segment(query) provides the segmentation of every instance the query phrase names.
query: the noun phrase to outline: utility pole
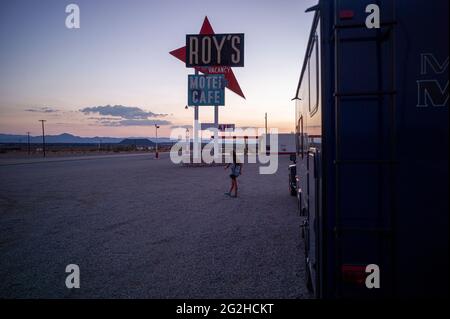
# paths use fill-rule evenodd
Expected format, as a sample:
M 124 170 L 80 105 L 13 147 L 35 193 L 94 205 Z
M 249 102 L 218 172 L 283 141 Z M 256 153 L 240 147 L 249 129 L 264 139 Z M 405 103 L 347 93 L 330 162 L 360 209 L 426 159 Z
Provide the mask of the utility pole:
M 156 137 L 156 143 L 155 156 L 157 160 L 159 158 L 158 149 L 158 132 L 157 134 L 159 126 L 156 124 L 155 123 Z
M 194 109 L 194 115 L 193 136 L 193 155 L 192 160 L 193 158 L 193 163 L 201 163 L 201 137 L 199 142 L 199 130 L 201 129 L 199 126 L 199 106 L 195 104 Z M 195 75 L 198 75 L 199 73 L 198 69 L 196 67 L 195 71 Z
M 45 144 L 45 137 L 44 122 L 46 122 L 46 120 L 39 120 L 42 124 L 42 137 L 43 153 L 43 157 L 46 157 Z
M 267 138 L 268 129 L 267 128 L 267 111 L 265 114 L 265 132 Z
M 265 143 L 266 151 L 266 155 L 269 155 L 268 151 L 269 151 L 268 141 L 268 137 L 267 133 L 268 135 L 267 119 L 267 111 L 265 114 Z
M 28 150 L 28 154 L 29 156 L 31 152 L 30 151 L 30 132 L 27 132 L 27 138 Z
M 220 106 L 216 105 L 214 107 L 214 128 L 215 126 L 214 135 L 214 158 L 217 163 L 219 160 L 219 146 L 218 142 L 219 136 L 218 132 L 219 126 L 219 107 Z

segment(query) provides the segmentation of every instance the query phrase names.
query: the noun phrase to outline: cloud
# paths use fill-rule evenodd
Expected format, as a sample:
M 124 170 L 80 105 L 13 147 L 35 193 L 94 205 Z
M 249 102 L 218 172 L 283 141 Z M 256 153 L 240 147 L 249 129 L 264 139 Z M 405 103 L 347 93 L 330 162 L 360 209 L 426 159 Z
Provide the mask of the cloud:
M 59 110 L 49 107 L 32 107 L 34 108 L 25 109 L 25 111 L 29 112 L 42 113 L 54 113 L 59 112 Z
M 99 124 L 106 126 L 118 127 L 119 126 L 152 126 L 156 124 L 157 125 L 170 125 L 171 123 L 172 122 L 166 120 L 144 119 L 139 120 L 131 119 L 126 119 L 122 120 L 117 120 L 113 121 L 109 120 L 105 120 L 99 121 Z
M 113 117 L 89 117 L 86 119 L 90 120 L 103 121 L 109 121 L 107 120 L 114 121 L 118 120 L 121 118 Z
M 144 120 L 155 117 L 164 117 L 168 114 L 160 114 L 154 113 L 150 111 L 146 111 L 138 107 L 125 106 L 121 105 L 115 105 L 113 106 L 109 105 L 104 106 L 99 106 L 87 107 L 79 110 L 86 115 L 92 113 L 96 113 L 102 116 L 113 116 L 121 118 L 127 120 Z

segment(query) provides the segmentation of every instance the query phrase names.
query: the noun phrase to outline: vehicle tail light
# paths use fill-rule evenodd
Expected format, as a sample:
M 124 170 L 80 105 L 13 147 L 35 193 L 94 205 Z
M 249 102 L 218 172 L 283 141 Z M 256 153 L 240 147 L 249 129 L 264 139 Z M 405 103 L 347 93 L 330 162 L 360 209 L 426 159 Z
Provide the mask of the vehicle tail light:
M 360 265 L 350 265 L 346 264 L 348 265 L 342 265 L 342 278 L 344 283 L 358 284 L 359 285 L 364 284 L 367 275 L 365 271 L 366 266 Z
M 352 19 L 354 16 L 354 11 L 350 10 L 340 10 L 339 13 L 339 18 L 343 20 L 348 19 Z

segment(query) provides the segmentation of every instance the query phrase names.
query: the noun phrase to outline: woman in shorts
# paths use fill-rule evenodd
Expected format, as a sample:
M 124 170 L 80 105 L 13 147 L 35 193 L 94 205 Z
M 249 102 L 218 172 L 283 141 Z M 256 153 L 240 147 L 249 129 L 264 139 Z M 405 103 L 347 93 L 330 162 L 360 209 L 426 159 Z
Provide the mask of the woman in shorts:
M 235 151 L 233 151 L 232 154 L 232 163 L 228 163 L 225 167 L 225 169 L 231 168 L 231 172 L 230 176 L 231 180 L 231 187 L 229 191 L 224 194 L 227 195 L 231 197 L 237 197 L 237 192 L 238 188 L 237 181 L 237 177 L 242 174 L 242 164 L 238 162 Z M 233 190 L 234 188 L 234 195 L 232 195 Z

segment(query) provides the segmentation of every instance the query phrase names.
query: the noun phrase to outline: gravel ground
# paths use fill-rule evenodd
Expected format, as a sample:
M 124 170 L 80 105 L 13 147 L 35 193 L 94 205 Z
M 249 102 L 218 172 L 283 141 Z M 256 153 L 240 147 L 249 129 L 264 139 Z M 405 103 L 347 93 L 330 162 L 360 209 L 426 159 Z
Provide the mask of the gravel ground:
M 305 285 L 303 258 L 303 246 L 299 234 L 299 219 L 296 215 L 296 203 L 287 190 L 287 157 L 281 157 L 277 175 L 259 175 L 257 164 L 244 165 L 243 175 L 239 177 L 240 197 L 236 199 L 223 195 L 229 186 L 228 172 L 221 167 L 184 167 L 171 164 L 166 153 L 160 160 L 151 159 L 150 155 L 132 156 L 110 156 L 86 159 L 55 160 L 22 164 L 0 163 L 0 298 L 309 298 Z M 79 265 L 81 274 L 81 289 L 67 289 L 65 285 L 65 266 L 72 263 Z

